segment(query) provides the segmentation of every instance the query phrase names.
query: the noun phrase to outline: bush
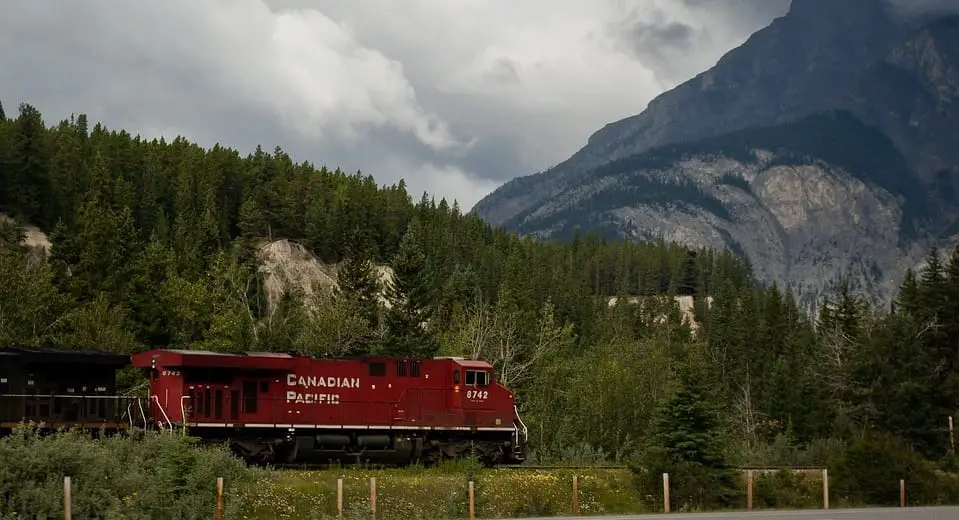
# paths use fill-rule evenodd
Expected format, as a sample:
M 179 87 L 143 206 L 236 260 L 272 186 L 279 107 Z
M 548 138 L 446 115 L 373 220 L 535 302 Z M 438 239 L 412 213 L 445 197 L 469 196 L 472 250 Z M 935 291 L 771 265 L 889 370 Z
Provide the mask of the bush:
M 652 508 L 662 508 L 663 500 L 663 473 L 669 473 L 670 498 L 671 508 L 677 512 L 694 511 L 704 511 L 733 507 L 738 504 L 743 494 L 743 489 L 737 485 L 737 470 L 726 467 L 712 467 L 699 463 L 673 459 L 667 456 L 662 448 L 650 448 L 637 463 L 630 464 L 630 469 L 634 473 L 637 489 L 645 503 Z
M 193 440 L 168 433 L 142 432 L 98 438 L 81 431 L 64 431 L 42 436 L 33 428 L 21 427 L 0 442 L 0 518 L 51 518 L 63 516 L 63 476 L 71 476 L 72 511 L 75 518 L 94 519 L 205 519 L 213 516 L 216 504 L 216 478 L 224 477 L 224 514 L 231 516 L 242 507 L 243 497 L 240 491 L 250 482 L 255 471 L 230 455 L 225 449 L 195 446 Z
M 758 509 L 806 509 L 822 507 L 822 480 L 819 472 L 806 472 L 784 469 L 768 473 L 757 472 L 754 476 L 754 507 Z
M 899 479 L 905 479 L 907 486 L 907 499 L 910 505 L 938 505 L 959 502 L 959 482 L 955 476 L 942 472 L 899 438 L 886 434 L 868 433 L 850 445 L 843 456 L 830 460 L 830 485 L 838 499 L 854 505 L 886 505 L 891 506 L 899 504 Z

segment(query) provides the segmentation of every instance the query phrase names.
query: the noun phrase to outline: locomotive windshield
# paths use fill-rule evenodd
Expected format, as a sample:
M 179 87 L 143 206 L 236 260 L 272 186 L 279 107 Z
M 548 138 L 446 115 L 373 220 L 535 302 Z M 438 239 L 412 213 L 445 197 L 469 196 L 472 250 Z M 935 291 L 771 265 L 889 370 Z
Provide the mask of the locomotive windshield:
M 483 386 L 489 386 L 489 373 L 485 371 L 467 370 L 466 373 L 466 385 Z

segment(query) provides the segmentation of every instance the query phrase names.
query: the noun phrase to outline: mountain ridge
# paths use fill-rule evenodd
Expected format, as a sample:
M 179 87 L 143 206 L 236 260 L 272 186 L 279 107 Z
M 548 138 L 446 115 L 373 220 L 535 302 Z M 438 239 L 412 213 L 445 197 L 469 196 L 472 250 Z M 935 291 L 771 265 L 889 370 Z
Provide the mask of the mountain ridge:
M 651 100 L 642 112 L 607 124 L 591 135 L 584 146 L 564 162 L 530 177 L 541 184 L 511 180 L 478 202 L 473 209 L 483 218 L 495 226 L 504 222 L 517 201 L 520 206 L 542 201 L 545 197 L 531 193 L 531 183 L 543 193 L 555 191 L 565 178 L 575 177 L 611 159 L 640 152 L 660 144 L 699 139 L 754 125 L 781 122 L 817 111 L 842 93 L 844 86 L 895 43 L 907 26 L 896 22 L 880 1 L 855 3 L 854 7 L 820 0 L 810 0 L 793 5 L 789 12 L 753 34 L 741 45 L 724 54 L 714 66 Z M 805 30 L 804 25 L 812 4 L 834 11 L 852 9 L 864 15 L 820 19 L 816 31 Z M 825 60 L 807 75 L 797 78 L 783 72 L 799 68 L 811 60 L 809 54 L 817 56 L 816 61 Z M 798 48 L 807 53 L 784 65 L 778 57 Z M 845 40 L 864 32 L 863 45 L 851 45 Z M 782 92 L 796 92 L 783 103 Z M 753 90 L 743 93 L 743 85 L 748 85 Z M 755 63 L 768 64 L 759 69 Z
M 850 277 L 877 304 L 887 304 L 900 272 L 922 260 L 922 253 L 934 237 L 948 241 L 959 217 L 959 139 L 953 129 L 959 125 L 959 16 L 945 16 L 913 24 L 894 18 L 877 1 L 836 8 L 858 10 L 869 16 L 852 19 L 839 16 L 817 22 L 816 30 L 831 37 L 817 49 L 814 38 L 796 28 L 810 17 L 825 16 L 812 8 L 822 0 L 805 0 L 720 59 L 714 67 L 653 100 L 643 112 L 606 125 L 591 136 L 586 146 L 550 170 L 510 181 L 473 207 L 486 222 L 539 238 L 568 238 L 575 228 L 597 229 L 610 236 L 645 238 L 664 235 L 689 245 L 725 247 L 758 262 L 767 282 L 806 287 L 808 305 L 830 291 L 835 277 Z M 667 117 L 671 110 L 691 121 L 710 106 L 719 108 L 696 124 L 682 125 Z M 741 238 L 758 222 L 764 222 L 756 233 L 771 244 L 772 254 L 754 237 Z M 815 84 L 845 65 L 847 74 L 825 86 Z M 776 57 L 794 41 L 808 46 L 783 59 Z M 775 77 L 758 96 L 752 96 L 767 75 Z M 744 93 L 737 77 L 753 80 Z M 737 197 L 721 186 L 740 187 Z M 834 51 L 826 62 L 811 59 Z M 778 44 L 754 49 L 771 38 Z M 723 98 L 739 88 L 740 98 Z M 752 75 L 743 67 L 754 58 Z M 893 36 L 883 31 L 892 25 L 896 27 Z M 675 222 L 686 222 L 689 229 L 679 229 Z M 765 190 L 763 197 L 749 191 Z

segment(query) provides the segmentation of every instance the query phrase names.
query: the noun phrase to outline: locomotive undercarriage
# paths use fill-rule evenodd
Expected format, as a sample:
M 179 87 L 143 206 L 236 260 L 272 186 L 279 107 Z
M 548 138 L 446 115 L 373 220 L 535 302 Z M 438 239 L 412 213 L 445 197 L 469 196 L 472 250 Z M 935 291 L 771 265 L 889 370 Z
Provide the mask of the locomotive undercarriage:
M 403 466 L 412 464 L 433 465 L 443 461 L 466 458 L 473 458 L 490 467 L 503 464 L 517 464 L 523 461 L 521 450 L 516 448 L 513 433 L 500 431 L 490 432 L 422 431 L 387 430 L 380 432 L 373 430 L 295 430 L 279 436 L 276 431 L 201 431 L 207 428 L 199 428 L 189 434 L 217 442 L 227 440 L 233 453 L 252 464 L 296 464 L 301 463 L 324 464 L 362 464 Z

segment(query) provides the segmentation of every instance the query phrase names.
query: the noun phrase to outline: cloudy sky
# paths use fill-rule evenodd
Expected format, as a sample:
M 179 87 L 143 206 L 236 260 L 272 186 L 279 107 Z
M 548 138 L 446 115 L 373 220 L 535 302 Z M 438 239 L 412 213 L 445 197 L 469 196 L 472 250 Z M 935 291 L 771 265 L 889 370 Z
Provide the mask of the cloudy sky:
M 172 0 L 141 2 L 124 0 L 5 0 L 0 25 L 0 98 L 10 115 L 24 101 L 37 106 L 50 123 L 83 111 L 94 121 L 149 137 L 183 135 L 206 146 L 219 142 L 248 153 L 259 143 L 269 150 L 278 145 L 297 159 L 370 173 L 383 185 L 405 178 L 415 199 L 425 190 L 437 196 L 457 199 L 464 211 L 507 179 L 541 170 L 569 157 L 604 123 L 640 112 L 653 97 L 712 65 L 720 56 L 788 9 L 789 0 Z

